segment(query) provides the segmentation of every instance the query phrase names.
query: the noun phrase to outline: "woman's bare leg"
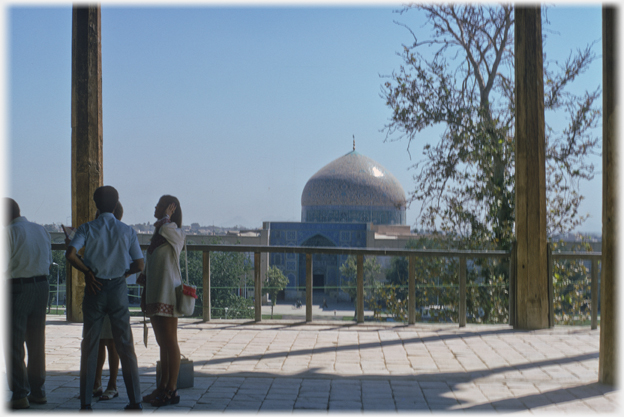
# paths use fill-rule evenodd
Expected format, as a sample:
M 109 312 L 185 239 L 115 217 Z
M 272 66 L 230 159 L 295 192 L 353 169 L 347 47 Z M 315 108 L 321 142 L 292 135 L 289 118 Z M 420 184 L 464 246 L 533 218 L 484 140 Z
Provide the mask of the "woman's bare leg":
M 105 343 L 108 349 L 110 378 L 107 386 L 107 390 L 117 390 L 117 381 L 119 366 L 119 356 L 116 350 L 115 344 L 113 339 L 105 339 Z
M 180 356 L 180 352 L 177 335 L 178 319 L 177 317 L 162 317 L 164 324 L 164 332 L 166 336 L 166 347 L 168 359 L 169 373 L 168 371 L 169 377 L 166 389 L 170 391 L 175 391 L 177 388 L 177 383 L 181 360 Z
M 158 389 L 165 389 L 168 383 L 169 377 L 169 359 L 166 348 L 167 344 L 167 336 L 165 332 L 165 325 L 163 321 L 164 317 L 155 315 L 151 317 L 152 327 L 153 327 L 157 342 L 159 346 L 161 371 L 161 377 L 160 381 L 158 385 Z
M 102 384 L 102 377 L 103 367 L 105 362 L 106 356 L 106 351 L 104 339 L 100 339 L 99 344 L 97 361 L 97 365 L 93 390 L 98 389 Z

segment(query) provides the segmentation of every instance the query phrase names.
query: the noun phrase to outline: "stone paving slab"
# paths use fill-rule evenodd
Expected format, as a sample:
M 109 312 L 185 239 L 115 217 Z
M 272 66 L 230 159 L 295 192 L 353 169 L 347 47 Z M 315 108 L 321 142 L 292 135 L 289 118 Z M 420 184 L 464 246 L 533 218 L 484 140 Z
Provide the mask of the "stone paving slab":
M 508 412 L 613 413 L 620 411 L 620 392 L 611 387 L 598 383 L 599 330 L 592 331 L 589 327 L 564 327 L 535 331 L 515 331 L 506 325 L 471 325 L 461 328 L 453 324 L 436 325 L 364 324 L 321 322 L 310 324 L 279 321 L 248 322 L 216 320 L 208 323 L 181 318 L 178 335 L 182 354 L 194 361 L 194 387 L 180 390 L 181 403 L 159 409 L 144 404 L 145 413 L 231 412 L 248 413 L 365 412 Z M 63 318 L 49 316 L 46 332 L 47 405 L 32 405 L 28 412 L 73 412 L 78 410 L 79 365 L 82 324 L 67 323 Z M 138 318 L 133 318 L 132 326 L 143 392 L 148 393 L 155 388 L 155 367 L 159 356 L 154 334 L 150 331 L 147 349 L 143 344 L 143 329 Z M 117 383 L 121 395 L 113 400 L 93 402 L 94 411 L 121 411 L 128 400 L 120 371 Z M 105 365 L 103 384 L 107 381 L 109 365 Z M 11 393 L 5 388 L 6 400 Z

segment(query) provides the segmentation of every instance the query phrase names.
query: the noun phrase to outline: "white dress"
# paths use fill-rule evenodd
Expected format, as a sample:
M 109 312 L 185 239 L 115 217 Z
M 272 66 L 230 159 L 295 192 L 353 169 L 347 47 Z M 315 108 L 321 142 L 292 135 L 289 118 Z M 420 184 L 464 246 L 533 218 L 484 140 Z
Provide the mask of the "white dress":
M 175 288 L 182 284 L 179 260 L 180 253 L 184 245 L 184 232 L 172 221 L 161 226 L 158 232 L 166 241 L 146 255 L 146 262 L 144 272 L 145 276 L 146 306 L 146 315 L 150 317 L 154 315 L 172 317 L 178 317 L 183 316 L 176 311 L 176 295 Z

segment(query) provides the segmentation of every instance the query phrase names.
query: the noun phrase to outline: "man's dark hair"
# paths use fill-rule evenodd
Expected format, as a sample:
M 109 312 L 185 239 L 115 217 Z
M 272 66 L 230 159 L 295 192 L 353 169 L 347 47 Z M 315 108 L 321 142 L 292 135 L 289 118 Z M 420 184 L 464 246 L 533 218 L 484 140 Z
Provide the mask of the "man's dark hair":
M 5 198 L 5 201 L 6 215 L 10 221 L 18 217 L 20 217 L 20 210 L 19 206 L 16 201 L 11 198 Z
M 114 211 L 119 199 L 118 192 L 114 187 L 110 186 L 101 186 L 96 189 L 93 196 L 94 201 L 98 210 L 102 213 L 111 213 Z

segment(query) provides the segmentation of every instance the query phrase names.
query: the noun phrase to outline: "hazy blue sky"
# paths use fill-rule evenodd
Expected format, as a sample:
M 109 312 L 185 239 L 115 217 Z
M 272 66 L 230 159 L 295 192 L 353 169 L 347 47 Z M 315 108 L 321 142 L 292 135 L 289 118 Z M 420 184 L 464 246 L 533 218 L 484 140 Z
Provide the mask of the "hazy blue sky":
M 421 159 L 422 145 L 438 141 L 435 128 L 421 135 L 411 149 L 411 161 L 404 142 L 384 143 L 385 133 L 381 132 L 391 113 L 380 96 L 381 79 L 402 63 L 395 53 L 412 38 L 408 31 L 392 21 L 404 22 L 423 38 L 429 33 L 418 11 L 400 15 L 393 12 L 401 6 L 293 7 L 124 7 L 102 4 L 104 183 L 117 187 L 125 210 L 124 220 L 128 223 L 152 222 L 153 208 L 161 194 L 175 194 L 181 201 L 185 224 L 261 226 L 262 221 L 300 221 L 300 195 L 307 180 L 326 164 L 352 150 L 352 134 L 358 151 L 391 170 L 408 193 L 414 186 L 409 166 Z M 70 222 L 70 180 L 71 6 L 18 6 L 6 7 L 6 124 L 7 195 L 17 199 L 25 216 L 40 223 Z M 545 47 L 548 59 L 564 60 L 572 51 L 596 40 L 595 54 L 601 55 L 601 6 L 565 7 L 559 4 L 549 9 L 550 31 Z M 601 158 L 595 157 L 596 178 L 582 188 L 587 198 L 580 212 L 592 215 L 580 231 L 601 231 Z M 578 86 L 592 90 L 601 84 L 601 61 L 597 60 Z M 414 225 L 417 206 L 407 209 L 407 224 Z

